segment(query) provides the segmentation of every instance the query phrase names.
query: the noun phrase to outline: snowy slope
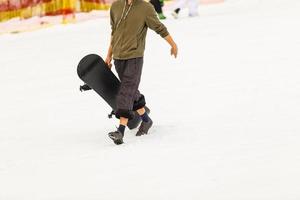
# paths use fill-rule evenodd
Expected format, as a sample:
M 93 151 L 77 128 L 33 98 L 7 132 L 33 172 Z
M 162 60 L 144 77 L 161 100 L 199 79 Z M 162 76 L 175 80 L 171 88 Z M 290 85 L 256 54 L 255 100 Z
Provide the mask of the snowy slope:
M 116 127 L 117 121 L 106 119 L 110 108 L 92 91 L 83 94 L 78 91 L 80 81 L 76 73 L 77 62 L 87 53 L 106 54 L 110 34 L 108 19 L 100 19 L 67 26 L 57 26 L 39 31 L 14 35 L 4 35 L 0 37 L 0 64 L 1 68 L 0 89 L 1 93 L 0 114 L 0 200 L 58 200 L 95 199 L 111 200 L 120 199 L 136 200 L 197 199 L 216 200 L 300 200 L 300 78 L 300 29 L 299 12 L 300 4 L 299 0 L 229 0 L 225 3 L 199 8 L 200 16 L 196 18 L 187 18 L 187 12 L 183 12 L 179 20 L 168 19 L 164 22 L 179 46 L 179 56 L 177 60 L 170 56 L 168 44 L 153 32 L 148 33 L 147 45 L 141 90 L 146 95 L 148 104 L 152 111 L 151 115 L 155 123 L 150 135 L 137 138 L 134 131 L 127 131 L 124 145 L 115 146 L 106 135 Z

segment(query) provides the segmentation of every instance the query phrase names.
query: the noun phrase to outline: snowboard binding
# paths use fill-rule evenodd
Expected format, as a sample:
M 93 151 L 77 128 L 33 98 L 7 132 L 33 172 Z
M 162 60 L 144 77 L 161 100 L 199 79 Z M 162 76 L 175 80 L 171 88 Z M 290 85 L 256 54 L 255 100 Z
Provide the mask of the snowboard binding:
M 109 115 L 108 113 L 108 118 L 110 118 L 110 119 L 115 115 L 115 111 L 113 109 Z
M 82 85 L 80 85 L 79 89 L 81 92 L 91 90 L 91 88 L 86 84 Z

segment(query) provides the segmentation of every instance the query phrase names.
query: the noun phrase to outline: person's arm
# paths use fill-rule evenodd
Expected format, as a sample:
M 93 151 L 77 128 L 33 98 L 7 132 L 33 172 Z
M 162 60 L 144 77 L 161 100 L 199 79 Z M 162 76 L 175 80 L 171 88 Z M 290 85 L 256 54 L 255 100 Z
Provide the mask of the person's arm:
M 111 43 L 113 35 L 112 37 L 111 35 L 111 40 L 110 41 L 108 50 L 107 55 L 105 61 L 105 62 L 108 66 L 111 70 L 112 64 L 111 65 L 112 58 L 112 47 Z
M 178 49 L 176 44 L 170 34 L 164 38 L 170 45 L 171 47 L 171 55 L 174 55 L 175 59 L 177 57 Z
M 111 6 L 110 13 L 110 18 L 111 32 L 111 36 L 109 44 L 109 46 L 107 54 L 105 61 L 105 62 L 111 70 L 112 64 L 111 65 L 112 58 L 112 54 L 113 56 L 112 50 L 112 46 L 111 44 L 114 32 L 114 22 L 112 14 L 112 8 Z
M 153 6 L 152 5 L 148 7 L 146 19 L 146 24 L 149 28 L 153 30 L 163 38 L 170 44 L 171 48 L 171 55 L 174 55 L 175 59 L 177 56 L 178 49 L 176 44 L 172 38 L 164 24 L 160 22 L 160 21 L 158 18 Z

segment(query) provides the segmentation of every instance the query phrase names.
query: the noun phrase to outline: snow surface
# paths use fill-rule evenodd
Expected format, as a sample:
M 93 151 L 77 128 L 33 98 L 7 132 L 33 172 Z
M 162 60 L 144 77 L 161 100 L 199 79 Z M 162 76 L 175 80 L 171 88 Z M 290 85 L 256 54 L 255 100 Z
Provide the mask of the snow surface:
M 106 54 L 110 33 L 108 19 L 103 18 L 66 26 L 57 26 L 39 31 L 13 35 L 1 35 L 0 40 L 0 65 L 1 69 L 0 88 L 1 93 L 0 110 L 0 200 L 116 200 L 184 200 L 300 200 L 300 194 L 300 25 L 300 0 L 229 0 L 222 4 L 198 8 L 201 16 L 189 19 L 185 10 L 179 20 L 169 19 L 164 22 L 180 48 L 177 60 L 170 56 L 170 49 L 166 42 L 153 32 L 148 33 L 143 75 L 140 89 L 146 96 L 155 125 L 148 136 L 134 137 L 135 131 L 127 131 L 124 145 L 115 146 L 107 136 L 108 132 L 115 129 L 118 121 L 106 119 L 110 109 L 93 91 L 81 93 L 77 89 L 81 83 L 76 73 L 77 62 L 85 55 L 91 53 Z

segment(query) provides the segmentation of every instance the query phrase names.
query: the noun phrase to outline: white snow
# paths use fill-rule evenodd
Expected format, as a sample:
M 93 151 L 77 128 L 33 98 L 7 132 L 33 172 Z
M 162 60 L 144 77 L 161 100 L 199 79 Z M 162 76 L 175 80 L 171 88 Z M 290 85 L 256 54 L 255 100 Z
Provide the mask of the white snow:
M 108 17 L 66 26 L 58 26 L 33 32 L 12 35 L 8 34 L 0 36 L 0 65 L 1 69 L 0 88 L 1 93 L 0 108 L 0 200 L 117 200 L 184 200 L 300 200 L 300 194 L 300 30 L 300 0 L 229 0 L 222 4 L 199 7 L 200 16 L 196 18 L 187 18 L 187 11 L 181 12 L 179 21 L 170 18 L 164 22 L 179 46 L 179 56 L 177 60 L 170 56 L 170 49 L 167 43 L 152 31 L 148 33 L 143 75 L 140 89 L 145 94 L 155 125 L 148 136 L 134 137 L 135 130 L 126 132 L 125 145 L 115 146 L 107 136 L 108 132 L 115 129 L 118 121 L 106 119 L 110 109 L 101 98 L 92 91 L 81 93 L 77 90 L 81 82 L 76 73 L 77 62 L 86 54 L 95 53 L 106 56 L 110 32 Z

